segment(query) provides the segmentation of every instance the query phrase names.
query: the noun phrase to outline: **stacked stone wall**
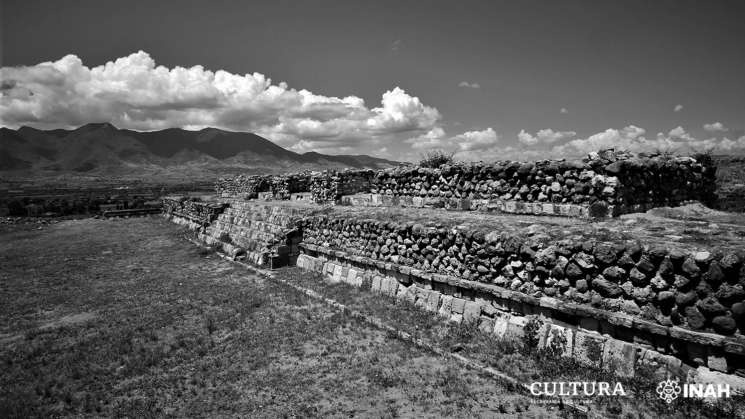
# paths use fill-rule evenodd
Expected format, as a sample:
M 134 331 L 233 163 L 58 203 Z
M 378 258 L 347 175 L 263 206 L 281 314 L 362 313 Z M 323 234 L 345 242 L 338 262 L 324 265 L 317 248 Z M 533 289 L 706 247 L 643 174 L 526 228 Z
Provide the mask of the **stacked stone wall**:
M 715 199 L 715 168 L 710 159 L 662 155 L 648 156 L 625 153 L 604 152 L 592 154 L 582 161 L 499 162 L 491 164 L 478 163 L 449 165 L 436 169 L 416 167 L 389 169 L 377 173 L 369 192 L 391 196 L 404 197 L 463 199 L 474 201 L 490 200 L 494 201 L 549 204 L 581 205 L 587 207 L 596 203 L 604 203 L 615 214 L 634 211 L 659 206 L 675 206 L 687 201 L 697 200 L 711 206 Z M 533 206 L 525 206 L 532 212 Z
M 601 217 L 641 211 L 660 206 L 675 206 L 694 200 L 712 206 L 716 199 L 716 167 L 708 156 L 684 157 L 663 154 L 649 155 L 604 151 L 576 161 L 552 160 L 529 162 L 462 163 L 433 168 L 409 166 L 376 171 L 365 170 L 328 171 L 282 176 L 241 176 L 231 179 L 221 179 L 216 186 L 218 195 L 256 198 L 259 192 L 271 192 L 274 199 L 288 199 L 293 192 L 310 192 L 315 202 L 371 205 L 372 200 L 387 205 L 435 207 L 455 209 L 588 217 Z M 370 198 L 348 199 L 344 197 L 368 193 Z
M 313 201 L 317 203 L 333 203 L 338 201 L 342 196 L 355 194 L 361 192 L 366 192 L 371 190 L 373 180 L 376 176 L 376 172 L 369 170 L 359 170 L 355 171 L 348 170 L 340 172 L 332 171 L 326 171 L 319 173 L 314 173 L 311 179 L 310 186 Z
M 367 289 L 372 292 L 406 301 L 455 323 L 476 323 L 483 332 L 493 334 L 501 339 L 527 342 L 539 349 L 547 349 L 559 356 L 570 357 L 585 365 L 603 368 L 627 377 L 636 375 L 640 370 L 647 374 L 652 371 L 660 380 L 678 376 L 684 382 L 729 384 L 734 394 L 745 394 L 745 379 L 742 375 L 743 340 L 736 337 L 724 338 L 718 335 L 687 331 L 677 327 L 662 328 L 650 323 L 623 314 L 562 301 L 551 297 L 532 298 L 521 293 L 496 286 L 456 278 L 451 276 L 429 273 L 390 263 L 374 262 L 346 253 L 312 245 L 302 245 L 304 252 L 297 260 L 298 267 L 319 273 L 332 282 L 342 282 Z
M 240 197 L 250 199 L 254 199 L 258 197 L 258 193 L 269 191 L 271 187 L 273 176 L 269 175 L 239 175 L 232 178 L 222 178 L 217 181 L 215 185 L 215 191 L 217 196 L 228 197 Z
M 327 213 L 312 205 L 236 200 L 212 203 L 170 198 L 163 203 L 168 217 L 195 230 L 200 241 L 217 247 L 230 256 L 269 268 L 293 264 L 325 274 L 331 280 L 369 286 L 373 291 L 405 299 L 457 322 L 478 321 L 483 330 L 505 337 L 518 337 L 536 316 L 542 323 L 536 340 L 547 346 L 557 333 L 566 337 L 564 354 L 598 365 L 616 366 L 622 374 L 632 375 L 641 362 L 657 364 L 662 372 L 690 378 L 690 374 L 711 378 L 714 373 L 745 375 L 745 253 L 741 249 L 701 249 L 697 251 L 659 246 L 647 246 L 635 241 L 617 241 L 550 234 L 531 235 L 517 227 L 495 231 L 480 230 L 475 226 L 447 227 L 430 223 L 382 221 L 351 216 L 349 212 Z M 593 359 L 591 353 L 603 354 Z M 587 345 L 597 347 L 588 352 Z
M 163 207 L 163 213 L 168 217 L 177 217 L 187 219 L 199 225 L 208 225 L 217 218 L 217 217 L 224 209 L 226 205 L 221 203 L 211 202 L 204 202 L 197 198 L 177 197 L 166 197 L 162 199 Z
M 665 247 L 647 247 L 636 241 L 618 243 L 597 241 L 593 239 L 571 240 L 532 239 L 518 233 L 488 232 L 402 223 L 319 215 L 302 220 L 303 243 L 347 252 L 352 255 L 367 258 L 372 262 L 390 263 L 478 282 L 492 284 L 537 298 L 545 296 L 625 313 L 647 319 L 663 326 L 678 326 L 693 330 L 711 331 L 724 335 L 745 333 L 745 255 L 740 251 L 701 251 L 693 253 Z

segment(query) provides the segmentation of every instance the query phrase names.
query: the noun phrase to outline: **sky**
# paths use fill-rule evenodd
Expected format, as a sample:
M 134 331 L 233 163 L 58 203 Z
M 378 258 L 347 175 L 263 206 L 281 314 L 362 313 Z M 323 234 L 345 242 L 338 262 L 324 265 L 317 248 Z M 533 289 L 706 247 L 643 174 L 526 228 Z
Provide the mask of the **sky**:
M 561 158 L 609 147 L 640 151 L 667 150 L 680 152 L 710 150 L 727 153 L 745 153 L 745 1 L 644 1 L 569 0 L 557 1 L 320 1 L 72 1 L 0 0 L 0 95 L 0 125 L 10 127 L 71 128 L 90 122 L 111 122 L 118 127 L 141 130 L 214 127 L 236 131 L 252 131 L 296 152 L 315 151 L 332 154 L 368 154 L 412 162 L 428 151 L 441 148 L 462 160 Z

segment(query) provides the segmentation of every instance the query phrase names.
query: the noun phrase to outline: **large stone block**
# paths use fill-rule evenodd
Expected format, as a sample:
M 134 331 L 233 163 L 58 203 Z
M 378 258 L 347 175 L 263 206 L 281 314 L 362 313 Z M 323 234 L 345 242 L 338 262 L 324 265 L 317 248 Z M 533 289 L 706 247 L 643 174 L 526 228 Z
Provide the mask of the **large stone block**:
M 606 339 L 599 335 L 582 331 L 577 331 L 575 338 L 573 356 L 579 362 L 588 365 L 598 367 L 602 366 L 603 353 L 603 349 Z
M 613 371 L 620 376 L 625 377 L 631 377 L 634 375 L 637 351 L 635 347 L 631 344 L 613 339 L 608 339 L 603 346 L 603 366 L 608 369 Z
M 506 338 L 506 334 L 508 327 L 509 322 L 511 315 L 505 313 L 501 313 L 494 317 L 494 327 L 493 332 L 498 338 L 502 339 Z
M 382 278 L 380 275 L 374 275 L 372 279 L 372 283 L 371 290 L 374 292 L 381 292 L 381 288 Z
M 525 333 L 525 327 L 529 321 L 527 317 L 521 316 L 511 316 L 508 321 L 507 327 L 504 335 L 505 339 L 514 340 L 520 340 L 524 337 Z
M 451 311 L 456 314 L 463 314 L 464 312 L 465 307 L 466 303 L 466 300 L 459 298 L 454 298 L 452 302 L 452 306 Z
M 471 322 L 476 321 L 480 317 L 481 313 L 481 306 L 477 303 L 473 301 L 466 301 L 463 312 L 463 319 L 467 322 Z
M 441 296 L 441 293 L 436 291 L 431 291 L 427 299 L 426 309 L 429 311 L 435 312 L 439 309 L 439 305 Z

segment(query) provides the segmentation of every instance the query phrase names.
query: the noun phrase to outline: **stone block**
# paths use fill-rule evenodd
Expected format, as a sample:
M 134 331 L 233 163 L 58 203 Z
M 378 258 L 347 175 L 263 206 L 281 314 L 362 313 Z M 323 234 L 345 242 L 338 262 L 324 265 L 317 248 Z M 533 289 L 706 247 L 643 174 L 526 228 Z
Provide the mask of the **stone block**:
M 575 331 L 571 328 L 565 327 L 553 324 L 550 324 L 550 327 L 546 336 L 546 340 L 545 347 L 550 348 L 555 346 L 559 348 L 561 356 L 571 357 L 573 353 L 574 337 Z
M 465 308 L 466 302 L 466 300 L 459 298 L 454 298 L 452 302 L 452 306 L 451 311 L 458 314 L 463 314 Z
M 346 282 L 351 285 L 357 286 L 361 285 L 361 278 L 358 279 L 358 271 L 354 268 L 349 268 L 346 279 Z
M 398 282 L 395 278 L 389 277 L 384 277 L 381 283 L 381 290 L 383 294 L 391 296 L 395 296 L 398 288 Z
M 724 372 L 724 373 L 728 372 L 728 365 L 727 360 L 722 352 L 718 350 L 710 350 L 707 356 L 707 367 L 712 370 L 717 371 Z
M 505 339 L 517 340 L 521 340 L 525 335 L 524 329 L 528 321 L 528 318 L 523 316 L 512 316 L 508 319 L 506 330 L 504 334 Z
M 433 292 L 430 292 L 427 299 L 427 303 L 425 308 L 429 311 L 436 312 L 438 309 L 441 295 L 440 293 L 436 291 L 431 291 Z
M 341 282 L 343 277 L 343 267 L 340 265 L 334 265 L 332 277 L 331 278 L 332 282 Z
M 483 316 L 478 319 L 479 325 L 479 330 L 483 333 L 489 334 L 493 332 L 494 326 L 494 320 L 488 317 Z
M 598 367 L 602 366 L 603 351 L 603 347 L 606 339 L 597 334 L 581 331 L 577 331 L 575 335 L 575 339 L 573 351 L 573 356 L 577 361 L 586 365 Z
M 476 321 L 480 317 L 481 313 L 481 306 L 477 303 L 473 301 L 467 301 L 464 306 L 463 315 L 464 321 L 469 322 Z
M 407 297 L 408 292 L 409 294 L 409 287 L 407 287 L 402 285 L 398 287 L 396 295 L 396 298 L 400 300 L 405 300 Z
M 374 275 L 372 279 L 372 283 L 371 290 L 374 292 L 381 292 L 381 287 L 382 277 L 378 275 Z
M 494 327 L 493 332 L 497 337 L 501 339 L 505 338 L 508 326 L 509 320 L 511 316 L 505 313 L 503 313 L 494 318 Z
M 628 343 L 613 339 L 608 339 L 603 346 L 603 364 L 607 369 L 611 369 L 618 375 L 622 377 L 633 377 L 636 361 L 636 350 L 634 346 Z

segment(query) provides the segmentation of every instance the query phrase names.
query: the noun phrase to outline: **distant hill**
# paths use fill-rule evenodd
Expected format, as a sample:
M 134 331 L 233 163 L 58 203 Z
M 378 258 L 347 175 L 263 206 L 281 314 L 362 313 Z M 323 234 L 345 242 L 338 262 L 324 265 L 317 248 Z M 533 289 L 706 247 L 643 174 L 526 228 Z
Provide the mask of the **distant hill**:
M 254 133 L 224 131 L 214 128 L 192 131 L 174 128 L 149 132 L 141 132 L 117 128 L 108 123 L 86 124 L 74 130 L 55 129 L 47 131 L 26 127 L 15 130 L 0 127 L 0 175 L 16 177 L 46 177 L 64 174 L 69 176 L 138 178 L 158 176 L 168 179 L 202 179 L 237 173 L 258 173 L 351 168 L 369 168 L 376 169 L 396 166 L 398 162 L 362 155 L 328 155 L 312 152 L 301 154 L 285 149 Z

